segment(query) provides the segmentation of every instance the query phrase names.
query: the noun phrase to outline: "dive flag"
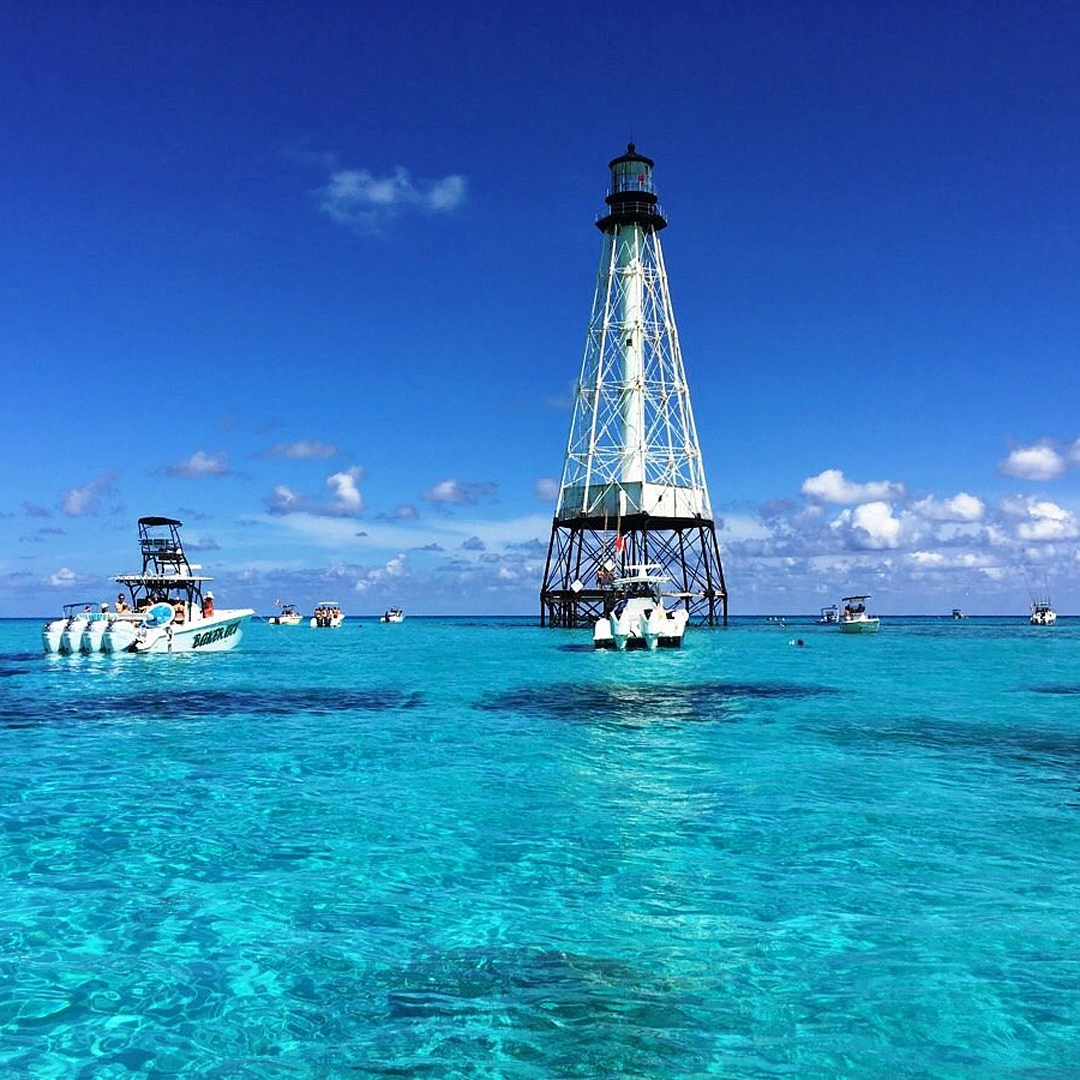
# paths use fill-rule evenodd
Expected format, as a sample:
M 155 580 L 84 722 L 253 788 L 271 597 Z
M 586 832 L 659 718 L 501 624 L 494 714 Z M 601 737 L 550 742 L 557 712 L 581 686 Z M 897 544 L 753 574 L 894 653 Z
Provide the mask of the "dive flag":
M 620 534 L 615 537 L 614 547 L 616 552 L 621 552 L 625 544 L 625 537 Z

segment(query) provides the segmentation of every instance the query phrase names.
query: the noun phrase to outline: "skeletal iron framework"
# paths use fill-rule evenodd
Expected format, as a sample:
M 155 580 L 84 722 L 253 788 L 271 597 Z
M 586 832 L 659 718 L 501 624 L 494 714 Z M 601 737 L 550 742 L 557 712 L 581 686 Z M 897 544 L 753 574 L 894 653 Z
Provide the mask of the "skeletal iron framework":
M 631 142 L 626 153 L 610 162 L 611 186 L 605 200 L 609 210 L 596 222 L 603 235 L 599 269 L 541 594 L 541 624 L 563 627 L 586 626 L 610 609 L 613 599 L 611 583 L 627 565 L 659 564 L 672 579 L 672 588 L 697 622 L 727 624 L 727 594 L 659 236 L 666 223 L 652 185 L 653 162 L 639 154 Z

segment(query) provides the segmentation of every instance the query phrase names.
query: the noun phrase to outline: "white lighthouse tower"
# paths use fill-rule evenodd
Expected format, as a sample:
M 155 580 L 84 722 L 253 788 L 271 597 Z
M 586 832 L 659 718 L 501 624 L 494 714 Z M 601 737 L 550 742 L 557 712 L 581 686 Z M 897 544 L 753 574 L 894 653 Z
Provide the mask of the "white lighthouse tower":
M 711 507 L 658 233 L 667 226 L 652 185 L 653 161 L 639 154 L 631 142 L 626 153 L 610 161 L 611 181 L 606 211 L 596 223 L 603 235 L 600 263 L 541 593 L 541 624 L 562 627 L 590 626 L 612 603 L 611 581 L 631 565 L 660 565 L 693 618 L 711 625 L 727 621 L 727 596 Z

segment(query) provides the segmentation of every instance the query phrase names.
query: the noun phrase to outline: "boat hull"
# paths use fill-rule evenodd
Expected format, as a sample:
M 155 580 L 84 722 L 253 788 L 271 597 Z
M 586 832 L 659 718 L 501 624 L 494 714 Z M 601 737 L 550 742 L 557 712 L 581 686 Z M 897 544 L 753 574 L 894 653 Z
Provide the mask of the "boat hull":
M 127 646 L 125 651 L 142 654 L 227 651 L 236 647 L 242 638 L 244 626 L 254 613 L 252 609 L 222 610 L 209 617 L 195 619 L 186 623 L 154 627 L 141 626 L 136 630 L 133 641 Z
M 130 616 L 128 617 L 115 617 L 111 621 L 102 638 L 102 651 L 109 653 L 123 653 L 129 651 L 135 640 L 143 620 L 141 617 Z
M 618 615 L 614 613 L 597 621 L 594 627 L 594 649 L 622 651 L 637 650 L 654 650 L 658 648 L 680 648 L 689 616 L 684 609 L 668 612 L 661 608 L 653 608 L 648 611 L 635 611 L 627 610 Z
M 847 634 L 865 634 L 878 632 L 880 625 L 880 619 L 877 617 L 868 617 L 863 619 L 841 620 L 840 625 L 841 632 Z

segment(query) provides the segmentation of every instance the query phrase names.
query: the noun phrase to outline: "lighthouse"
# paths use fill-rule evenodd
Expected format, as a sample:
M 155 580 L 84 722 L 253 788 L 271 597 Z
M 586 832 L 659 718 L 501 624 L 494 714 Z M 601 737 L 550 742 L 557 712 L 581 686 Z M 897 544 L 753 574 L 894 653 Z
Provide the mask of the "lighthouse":
M 626 153 L 610 161 L 611 184 L 596 224 L 602 235 L 599 266 L 541 591 L 541 624 L 556 627 L 588 626 L 613 604 L 612 584 L 633 567 L 648 566 L 670 578 L 670 591 L 698 623 L 727 625 L 727 592 L 659 235 L 667 224 L 653 185 L 653 162 L 629 144 Z

